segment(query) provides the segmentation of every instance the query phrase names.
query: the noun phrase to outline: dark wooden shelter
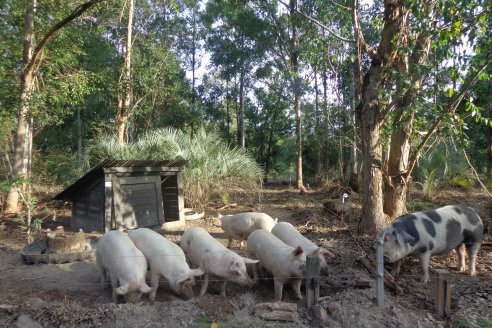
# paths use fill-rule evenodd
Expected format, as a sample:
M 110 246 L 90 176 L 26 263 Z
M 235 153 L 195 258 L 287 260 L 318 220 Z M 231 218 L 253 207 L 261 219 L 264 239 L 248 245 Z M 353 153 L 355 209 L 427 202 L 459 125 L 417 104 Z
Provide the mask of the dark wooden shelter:
M 103 233 L 110 230 L 123 228 L 127 230 L 139 227 L 145 227 L 177 223 L 184 223 L 184 205 L 181 170 L 186 161 L 154 161 L 106 160 L 93 168 L 73 184 L 57 195 L 54 199 L 72 201 L 72 213 L 71 228 L 75 230 L 82 229 L 86 232 L 97 231 Z

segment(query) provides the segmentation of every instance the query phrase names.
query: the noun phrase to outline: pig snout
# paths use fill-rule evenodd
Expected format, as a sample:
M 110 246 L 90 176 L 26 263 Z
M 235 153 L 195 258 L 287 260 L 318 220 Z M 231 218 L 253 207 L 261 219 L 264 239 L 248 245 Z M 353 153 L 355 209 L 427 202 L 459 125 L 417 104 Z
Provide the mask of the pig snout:
M 237 283 L 245 286 L 250 287 L 254 286 L 254 281 L 245 273 L 246 274 L 230 279 L 233 281 Z

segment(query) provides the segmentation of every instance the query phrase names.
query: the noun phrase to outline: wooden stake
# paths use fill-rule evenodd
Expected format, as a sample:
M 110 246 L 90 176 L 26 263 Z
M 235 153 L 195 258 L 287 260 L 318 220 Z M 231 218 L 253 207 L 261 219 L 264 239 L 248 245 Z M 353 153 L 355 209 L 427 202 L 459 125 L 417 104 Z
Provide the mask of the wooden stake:
M 319 286 L 320 264 L 320 259 L 315 255 L 308 255 L 306 262 L 306 308 L 310 309 L 317 304 L 319 297 Z
M 437 276 L 436 277 L 436 284 L 435 291 L 436 289 L 435 302 L 435 306 L 436 312 L 439 317 L 449 316 L 451 312 L 451 285 L 449 279 L 450 275 L 448 270 L 444 269 L 436 269 Z

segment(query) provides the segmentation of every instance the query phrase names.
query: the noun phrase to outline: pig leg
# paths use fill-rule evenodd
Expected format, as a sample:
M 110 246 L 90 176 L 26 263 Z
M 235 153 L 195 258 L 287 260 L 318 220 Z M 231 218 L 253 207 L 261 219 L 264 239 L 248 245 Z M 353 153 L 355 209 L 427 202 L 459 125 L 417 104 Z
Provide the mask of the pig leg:
M 281 279 L 274 277 L 274 282 L 275 298 L 275 302 L 280 302 L 282 298 L 283 286 L 283 282 Z
M 302 279 L 296 279 L 291 282 L 291 285 L 294 291 L 297 298 L 297 299 L 302 300 L 301 289 L 301 287 Z
M 156 297 L 156 293 L 158 288 L 159 280 L 159 274 L 153 273 L 151 273 L 151 291 L 149 295 L 149 298 L 151 302 L 155 302 L 154 301 Z
M 226 280 L 222 280 L 224 281 L 221 281 L 220 286 L 220 294 L 222 297 L 226 297 L 225 287 L 226 285 Z
M 476 262 L 476 258 L 480 245 L 481 244 L 475 243 L 470 245 L 467 245 L 468 250 L 469 264 L 469 272 L 471 276 L 475 276 L 476 274 L 475 266 Z
M 244 237 L 242 234 L 240 237 L 240 249 L 242 249 L 244 245 L 244 241 L 243 243 L 244 239 Z
M 106 273 L 106 269 L 105 271 L 102 267 L 101 270 L 101 281 L 102 289 L 105 290 L 106 288 L 106 282 L 107 278 Z
M 422 254 L 421 254 L 419 263 L 424 275 L 423 274 L 422 282 L 425 283 L 429 282 L 429 274 L 428 270 L 430 259 L 431 252 L 427 252 Z
M 118 280 L 115 276 L 114 278 L 112 275 L 110 276 L 112 288 L 112 299 L 114 303 L 117 303 L 118 299 L 118 295 L 116 291 L 116 290 L 118 286 Z
M 228 236 L 228 241 L 227 248 L 229 249 L 231 246 L 233 238 L 232 236 Z
M 209 279 L 209 274 L 205 273 L 204 275 L 204 279 L 201 287 L 200 296 L 206 295 L 205 294 L 206 292 L 208 287 Z
M 258 269 L 259 263 L 257 263 L 252 265 L 253 269 L 253 273 L 254 279 L 255 284 L 258 284 L 259 280 L 258 275 Z
M 458 264 L 459 262 L 458 271 L 460 272 L 464 272 L 465 270 L 465 246 L 464 244 L 460 244 L 459 246 L 455 248 L 455 250 L 458 256 Z
M 403 263 L 403 259 L 394 262 L 393 267 L 391 274 L 395 277 L 397 277 L 399 275 L 402 263 Z

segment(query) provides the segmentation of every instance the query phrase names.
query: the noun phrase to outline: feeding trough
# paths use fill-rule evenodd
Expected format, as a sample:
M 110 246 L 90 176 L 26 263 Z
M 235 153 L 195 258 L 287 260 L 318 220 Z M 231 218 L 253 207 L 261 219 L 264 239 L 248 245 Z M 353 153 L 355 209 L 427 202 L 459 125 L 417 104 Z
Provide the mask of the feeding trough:
M 94 255 L 94 249 L 91 244 L 91 240 L 82 232 L 75 233 L 69 232 L 65 232 L 61 229 L 57 229 L 57 232 L 48 232 L 44 240 L 38 240 L 24 247 L 20 252 L 22 260 L 27 264 L 45 263 L 46 264 L 50 263 L 57 264 L 84 260 Z

